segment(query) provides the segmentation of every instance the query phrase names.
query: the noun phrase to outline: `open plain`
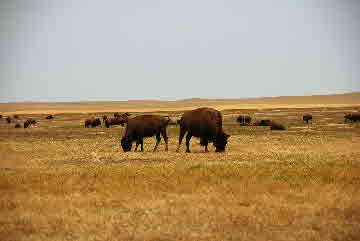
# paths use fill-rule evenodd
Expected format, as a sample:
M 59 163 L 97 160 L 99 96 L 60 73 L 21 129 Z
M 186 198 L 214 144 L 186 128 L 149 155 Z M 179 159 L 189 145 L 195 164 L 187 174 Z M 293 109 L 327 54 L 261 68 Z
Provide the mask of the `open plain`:
M 360 111 L 359 92 L 355 94 L 297 98 L 285 97 L 244 100 L 196 100 L 169 102 L 147 101 L 134 101 L 127 103 L 18 103 L 0 104 L 0 114 L 7 115 L 19 114 L 21 123 L 28 118 L 37 119 L 37 127 L 14 129 L 14 123 L 7 124 L 3 118 L 0 122 L 0 241 L 31 240 L 147 240 L 151 241 L 204 240 L 360 240 L 360 123 L 344 123 L 344 113 Z M 125 153 L 121 150 L 119 142 L 124 130 L 122 126 L 110 127 L 84 128 L 84 119 L 93 116 L 111 115 L 115 112 L 130 111 L 134 116 L 144 113 L 157 113 L 179 119 L 184 110 L 195 108 L 199 106 L 212 106 L 222 110 L 223 118 L 223 129 L 231 136 L 225 153 L 215 153 L 212 145 L 206 154 L 195 137 L 191 142 L 192 153 L 186 153 L 184 140 L 179 154 L 175 152 L 180 126 L 168 126 L 169 151 L 165 153 L 163 140 L 156 153 L 150 152 L 155 144 L 155 138 L 146 138 L 144 144 L 145 151 Z M 250 115 L 256 119 L 273 119 L 285 125 L 288 129 L 284 131 L 271 131 L 268 127 L 240 126 L 235 120 L 240 113 Z M 304 113 L 313 114 L 313 122 L 308 126 L 301 120 Z M 54 114 L 54 120 L 45 120 L 46 114 Z

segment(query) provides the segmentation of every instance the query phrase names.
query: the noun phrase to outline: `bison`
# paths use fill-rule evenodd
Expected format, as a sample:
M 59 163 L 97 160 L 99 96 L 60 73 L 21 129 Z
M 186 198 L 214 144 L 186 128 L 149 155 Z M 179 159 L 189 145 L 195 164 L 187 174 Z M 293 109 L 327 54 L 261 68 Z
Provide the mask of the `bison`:
M 89 118 L 91 119 L 86 119 L 84 123 L 85 127 L 86 128 L 91 127 L 89 126 L 94 127 L 95 127 L 99 125 L 101 125 L 101 121 L 100 118 Z
M 106 119 L 104 122 L 105 126 L 108 128 L 113 125 L 119 125 L 124 126 L 125 121 L 120 117 L 116 117 L 118 118 L 114 118 Z
M 167 126 L 170 120 L 169 116 L 151 115 L 142 115 L 132 118 L 128 118 L 127 112 L 118 119 L 123 121 L 127 124 L 126 127 L 125 133 L 121 140 L 121 145 L 124 152 L 128 152 L 131 151 L 133 141 L 136 141 L 136 146 L 134 151 L 136 151 L 140 143 L 141 147 L 141 153 L 143 150 L 143 137 L 149 137 L 156 136 L 156 144 L 153 150 L 155 152 L 161 140 L 161 135 L 165 142 L 165 151 L 168 151 L 168 139 L 166 131 Z
M 176 151 L 178 152 L 180 148 L 183 137 L 187 132 L 186 139 L 186 152 L 190 152 L 189 146 L 192 136 L 200 138 L 200 144 L 205 147 L 205 152 L 208 152 L 208 143 L 212 142 L 216 149 L 214 150 L 217 152 L 224 152 L 227 144 L 227 141 L 230 136 L 223 131 L 222 126 L 222 116 L 220 112 L 212 108 L 208 108 L 199 108 L 194 110 L 188 111 L 184 113 L 180 120 L 180 130 L 178 146 Z
M 50 114 L 51 115 L 49 115 L 44 118 L 49 119 L 54 119 L 54 116 Z
M 37 122 L 35 121 L 37 120 L 29 119 L 25 121 L 24 124 L 24 128 L 27 128 L 31 126 L 32 125 L 36 125 Z
M 304 114 L 303 117 L 303 121 L 307 123 L 308 125 L 310 120 L 312 121 L 313 117 L 311 114 Z
M 267 119 L 263 119 L 265 120 L 258 120 L 252 125 L 257 126 L 271 126 L 271 120 Z
M 251 116 L 247 115 L 239 115 L 236 120 L 236 121 L 240 123 L 240 125 L 248 125 L 250 124 L 252 119 Z
M 286 130 L 286 127 L 279 123 L 272 120 L 266 119 L 262 120 L 259 120 L 254 123 L 254 126 L 270 126 L 270 129 L 273 130 Z
M 0 119 L 3 118 L 3 117 L 0 113 Z
M 19 116 L 17 115 L 13 115 L 14 120 L 15 119 L 19 119 Z
M 345 113 L 344 120 L 345 124 L 346 123 L 348 119 L 351 122 L 355 122 L 360 121 L 360 113 L 347 113 L 346 115 Z
M 10 124 L 12 120 L 11 117 L 7 116 L 9 117 L 5 117 L 7 118 L 5 119 L 8 124 Z
M 17 123 L 16 123 L 14 127 L 15 128 L 21 128 L 21 124 Z

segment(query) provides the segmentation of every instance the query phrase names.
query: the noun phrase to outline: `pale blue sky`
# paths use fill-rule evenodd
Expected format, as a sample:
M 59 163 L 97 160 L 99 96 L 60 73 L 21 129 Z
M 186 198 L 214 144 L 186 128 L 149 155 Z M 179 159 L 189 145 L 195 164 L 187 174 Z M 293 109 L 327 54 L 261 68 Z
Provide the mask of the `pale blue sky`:
M 150 99 L 171 100 L 196 97 L 203 98 L 238 98 L 272 96 L 324 94 L 360 91 L 360 0 L 306 0 L 302 1 L 282 0 L 144 0 L 105 0 L 101 1 L 93 0 L 1 0 L 0 8 L 0 101 L 64 101 Z

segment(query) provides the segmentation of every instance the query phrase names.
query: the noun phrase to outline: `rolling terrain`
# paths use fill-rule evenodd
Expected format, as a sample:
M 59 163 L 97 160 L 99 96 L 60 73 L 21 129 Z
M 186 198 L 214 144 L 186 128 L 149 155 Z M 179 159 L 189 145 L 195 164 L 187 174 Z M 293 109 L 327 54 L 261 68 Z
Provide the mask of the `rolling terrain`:
M 360 240 L 360 123 L 344 123 L 344 113 L 360 111 L 360 93 L 353 94 L 303 97 L 281 97 L 238 100 L 212 100 L 196 99 L 170 102 L 156 101 L 50 103 L 0 103 L 0 112 L 4 115 L 19 113 L 21 123 L 29 117 L 39 121 L 36 127 L 14 129 L 14 123 L 8 124 L 2 118 L 0 123 L 0 240 L 6 241 L 25 240 L 149 240 L 153 241 L 204 240 Z M 146 113 L 168 115 L 175 121 L 184 111 L 200 106 L 215 107 L 222 110 L 224 131 L 231 136 L 225 153 L 215 153 L 213 146 L 209 145 L 210 153 L 205 153 L 196 137 L 191 140 L 191 153 L 185 153 L 184 141 L 180 153 L 175 152 L 179 131 L 179 126 L 168 126 L 169 151 L 165 153 L 163 140 L 156 153 L 150 152 L 155 144 L 155 138 L 144 139 L 144 152 L 123 153 L 118 142 L 124 131 L 124 126 L 84 128 L 84 119 L 94 116 L 111 115 L 115 112 L 129 111 L 134 116 Z M 255 119 L 272 119 L 287 126 L 286 131 L 272 131 L 267 127 L 241 126 L 235 121 L 238 114 L 249 114 Z M 302 120 L 303 113 L 313 114 L 313 123 L 307 126 Z M 55 114 L 54 120 L 45 120 L 46 114 Z

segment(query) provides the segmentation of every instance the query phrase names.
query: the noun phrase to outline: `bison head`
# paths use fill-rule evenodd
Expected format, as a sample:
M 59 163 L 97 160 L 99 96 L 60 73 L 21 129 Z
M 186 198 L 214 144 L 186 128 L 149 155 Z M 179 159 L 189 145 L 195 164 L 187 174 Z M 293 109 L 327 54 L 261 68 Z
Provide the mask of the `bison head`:
M 128 137 L 123 137 L 121 140 L 121 145 L 124 152 L 128 152 L 131 151 L 132 146 L 132 142 L 130 138 Z
M 213 141 L 213 145 L 214 145 L 216 149 L 215 148 L 215 152 L 224 152 L 225 150 L 225 148 L 227 144 L 227 139 L 231 136 L 225 133 L 221 133 L 221 134 L 217 136 L 217 138 Z

